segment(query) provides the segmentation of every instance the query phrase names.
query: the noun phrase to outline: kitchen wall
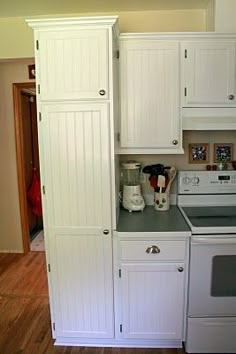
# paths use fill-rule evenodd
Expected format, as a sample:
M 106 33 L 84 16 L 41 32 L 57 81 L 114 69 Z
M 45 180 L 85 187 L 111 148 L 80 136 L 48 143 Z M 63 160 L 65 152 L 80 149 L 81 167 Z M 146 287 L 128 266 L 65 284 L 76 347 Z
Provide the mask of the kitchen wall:
M 67 14 L 60 15 L 59 17 L 74 16 L 82 16 L 115 15 L 119 15 L 120 32 L 146 32 L 169 31 L 204 31 L 209 29 L 208 22 L 209 12 L 205 10 L 174 10 L 172 11 L 150 11 L 128 12 L 99 13 Z M 0 18 L 0 59 L 19 58 L 34 57 L 33 44 L 33 32 L 27 25 L 24 18 Z M 46 16 L 49 17 L 56 17 L 56 15 L 52 16 Z
M 236 23 L 235 19 L 236 7 L 236 1 L 234 0 L 215 0 L 215 20 L 214 18 L 215 26 L 214 24 L 216 33 L 217 32 L 224 33 L 224 32 L 228 33 L 233 32 L 231 33 L 236 32 Z
M 13 83 L 26 82 L 28 81 L 28 64 L 32 64 L 34 60 L 32 59 L 23 59 L 12 62 L 5 62 L 0 63 L 0 102 L 1 100 L 0 109 L 0 164 L 1 168 L 0 181 L 0 252 L 23 252 L 20 217 L 19 200 L 17 177 L 16 158 L 15 136 L 14 123 L 14 118 L 12 86 Z
M 209 164 L 214 164 L 214 154 L 213 156 L 214 143 L 233 143 L 233 156 L 236 160 L 236 131 L 184 131 L 183 138 L 183 144 L 185 153 L 182 155 L 121 155 L 120 160 L 121 163 L 129 160 L 133 160 L 141 162 L 142 166 L 160 163 L 166 166 L 175 166 L 179 170 L 206 170 L 206 164 L 189 164 L 189 156 L 188 143 L 210 143 L 210 157 Z M 152 194 L 154 190 L 150 187 L 148 179 L 149 175 L 144 175 L 146 176 L 142 176 L 143 183 L 142 184 L 142 190 L 144 194 Z M 174 183 L 170 193 L 176 193 L 176 183 Z M 228 168 L 232 169 L 231 164 L 228 164 Z

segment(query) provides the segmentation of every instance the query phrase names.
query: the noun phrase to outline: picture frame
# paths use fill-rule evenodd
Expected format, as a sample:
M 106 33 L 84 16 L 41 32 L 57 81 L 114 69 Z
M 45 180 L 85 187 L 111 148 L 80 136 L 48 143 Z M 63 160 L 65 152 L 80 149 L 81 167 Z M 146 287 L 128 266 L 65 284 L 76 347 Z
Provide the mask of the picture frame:
M 231 162 L 233 159 L 233 144 L 231 143 L 215 143 L 214 146 L 214 161 L 215 163 L 224 162 Z
M 193 143 L 189 144 L 189 163 L 192 164 L 207 164 L 209 161 L 209 144 L 207 143 Z
M 33 65 L 28 65 L 28 71 L 29 79 L 35 79 L 36 77 L 35 64 L 31 64 Z

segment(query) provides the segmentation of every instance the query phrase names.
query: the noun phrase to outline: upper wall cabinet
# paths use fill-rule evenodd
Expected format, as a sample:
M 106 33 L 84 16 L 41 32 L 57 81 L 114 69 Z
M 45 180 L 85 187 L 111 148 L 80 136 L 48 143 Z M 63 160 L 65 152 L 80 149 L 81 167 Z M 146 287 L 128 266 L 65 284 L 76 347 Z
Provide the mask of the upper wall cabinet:
M 108 75 L 109 61 L 108 51 L 109 35 L 108 29 L 104 28 L 98 28 L 96 29 L 87 27 L 75 28 L 66 26 L 59 31 L 51 30 L 39 32 L 36 43 L 37 51 L 41 65 L 37 72 L 37 81 L 40 86 L 39 91 L 42 100 L 73 99 L 88 99 L 92 100 L 109 99 L 109 79 Z
M 203 38 L 197 38 L 193 41 L 182 42 L 182 69 L 183 77 L 182 100 L 182 107 L 232 107 L 236 106 L 236 78 L 235 74 L 236 56 L 236 38 L 231 40 L 227 39 L 212 38 L 207 40 Z
M 120 153 L 154 154 L 157 153 L 182 153 L 182 134 L 179 91 L 180 91 L 180 55 L 179 42 L 153 34 L 142 34 L 126 35 L 122 34 L 120 38 L 120 94 L 121 108 L 120 131 Z

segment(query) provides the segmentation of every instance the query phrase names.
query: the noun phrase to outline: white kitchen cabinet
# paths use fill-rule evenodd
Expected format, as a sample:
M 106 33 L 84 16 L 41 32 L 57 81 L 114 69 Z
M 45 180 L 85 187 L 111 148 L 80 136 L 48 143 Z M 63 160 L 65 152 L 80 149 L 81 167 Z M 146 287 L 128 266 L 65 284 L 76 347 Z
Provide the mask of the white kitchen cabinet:
M 236 107 L 236 38 L 218 38 L 205 39 L 202 37 L 191 41 L 183 41 L 181 45 L 182 47 L 182 72 L 183 76 L 182 93 L 182 103 L 183 107 Z
M 186 293 L 188 268 L 187 264 L 188 260 L 188 249 L 187 242 L 184 238 L 176 240 L 174 234 L 166 236 L 164 234 L 154 237 L 149 234 L 141 233 L 137 233 L 131 236 L 129 233 L 121 234 L 117 233 L 117 257 L 119 261 L 116 266 L 119 267 L 119 276 L 117 280 L 117 292 L 120 296 L 119 311 L 120 315 L 117 326 L 120 337 L 124 340 L 135 340 L 140 342 L 145 341 L 171 341 L 177 341 L 181 344 L 184 339 L 185 333 Z
M 183 263 L 165 264 L 166 263 L 151 264 L 128 264 L 122 263 L 122 288 L 123 320 L 123 332 L 124 338 L 148 339 L 163 340 L 181 339 L 183 335 L 184 305 L 185 282 L 184 265 Z
M 109 120 L 108 107 L 107 103 L 73 103 L 62 102 L 43 104 L 41 108 L 42 120 L 39 125 L 43 152 L 45 198 L 48 226 L 45 230 L 48 234 L 51 257 L 50 264 L 52 276 L 56 330 L 57 337 L 102 337 L 109 338 L 113 336 L 113 296 L 112 291 L 113 285 L 112 276 L 111 201 Z
M 71 344 L 89 344 L 93 341 L 106 340 L 114 338 L 112 235 L 116 220 L 115 175 L 116 162 L 115 155 L 114 129 L 116 117 L 116 88 L 112 73 L 116 72 L 117 59 L 114 54 L 116 50 L 117 18 L 103 17 L 93 18 L 39 20 L 29 20 L 29 25 L 35 29 L 36 51 L 37 83 L 40 88 L 38 92 L 38 123 L 42 189 L 43 193 L 43 211 L 50 294 L 50 301 L 53 335 L 56 339 L 56 344 L 64 343 Z M 105 95 L 99 95 L 99 89 L 105 89 Z
M 120 153 L 182 153 L 182 133 L 179 92 L 180 84 L 180 56 L 179 41 L 159 39 L 158 35 L 140 34 L 126 35 L 124 34 L 120 36 L 120 98 L 121 106 L 120 129 Z
M 41 100 L 79 99 L 86 100 L 103 100 L 109 98 L 111 78 L 109 76 L 109 67 L 110 63 L 109 50 L 109 43 L 112 35 L 111 28 L 113 22 L 113 18 L 96 18 L 92 19 L 85 18 L 78 21 L 74 18 L 63 21 L 58 19 L 48 21 L 48 29 L 35 32 L 35 44 L 36 54 L 40 63 L 36 68 L 38 91 Z M 53 22 L 53 27 L 49 24 Z
M 113 282 L 111 274 L 112 265 L 111 240 L 111 235 L 105 236 L 101 227 L 97 228 L 87 227 L 83 229 L 82 227 L 74 227 L 73 234 L 70 227 L 64 228 L 59 229 L 53 228 L 50 232 L 50 247 L 54 248 L 51 259 L 52 278 L 54 293 L 55 327 L 57 342 L 61 342 L 61 338 L 87 338 L 105 339 L 114 337 L 113 302 L 112 298 L 113 292 Z

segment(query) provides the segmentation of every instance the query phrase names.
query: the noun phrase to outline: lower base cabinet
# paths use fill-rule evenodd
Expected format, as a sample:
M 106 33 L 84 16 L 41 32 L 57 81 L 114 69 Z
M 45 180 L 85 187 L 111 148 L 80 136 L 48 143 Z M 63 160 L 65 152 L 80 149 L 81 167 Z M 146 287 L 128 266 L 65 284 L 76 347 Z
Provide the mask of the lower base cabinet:
M 165 235 L 156 237 L 140 234 L 136 237 L 128 234 L 120 236 L 116 231 L 113 240 L 114 278 L 114 313 L 113 305 L 110 301 L 113 291 L 113 286 L 110 271 L 111 260 L 108 256 L 111 244 L 108 240 L 102 244 L 98 237 L 98 243 L 94 244 L 95 238 L 91 239 L 91 244 L 85 242 L 83 248 L 81 242 L 73 241 L 69 247 L 67 238 L 61 245 L 60 260 L 65 253 L 64 266 L 59 266 L 58 271 L 67 282 L 58 285 L 57 303 L 64 304 L 60 322 L 58 322 L 56 345 L 64 345 L 156 348 L 182 348 L 182 343 L 185 339 L 186 317 L 186 308 L 189 250 L 187 237 Z M 94 250 L 92 256 L 86 254 L 86 247 Z M 78 277 L 77 269 L 84 269 L 83 276 Z M 69 284 L 73 284 L 73 288 L 69 288 Z M 95 326 L 91 332 L 91 324 Z M 106 258 L 106 263 L 100 260 Z M 87 272 L 91 268 L 91 275 Z M 71 261 L 77 259 L 76 263 Z M 99 276 L 104 273 L 104 277 Z M 88 322 L 83 322 L 83 318 Z
M 184 312 L 184 300 L 185 284 L 184 263 L 172 264 L 161 263 L 149 265 L 145 264 L 123 264 L 121 276 L 122 288 L 122 313 L 123 321 L 122 328 L 124 338 L 163 339 L 182 339 L 183 334 Z
M 118 301 L 115 296 L 118 315 L 116 318 L 116 325 L 118 336 L 127 343 L 136 341 L 140 344 L 145 343 L 148 347 L 148 344 L 166 341 L 171 348 L 171 343 L 178 342 L 181 344 L 185 339 L 186 313 L 186 300 L 188 272 L 188 242 L 187 238 L 163 235 L 155 238 L 139 233 L 136 238 L 124 233 L 120 237 L 118 232 L 115 242 L 116 256 L 118 260 L 116 265 L 118 274 L 115 280 L 115 287 Z

